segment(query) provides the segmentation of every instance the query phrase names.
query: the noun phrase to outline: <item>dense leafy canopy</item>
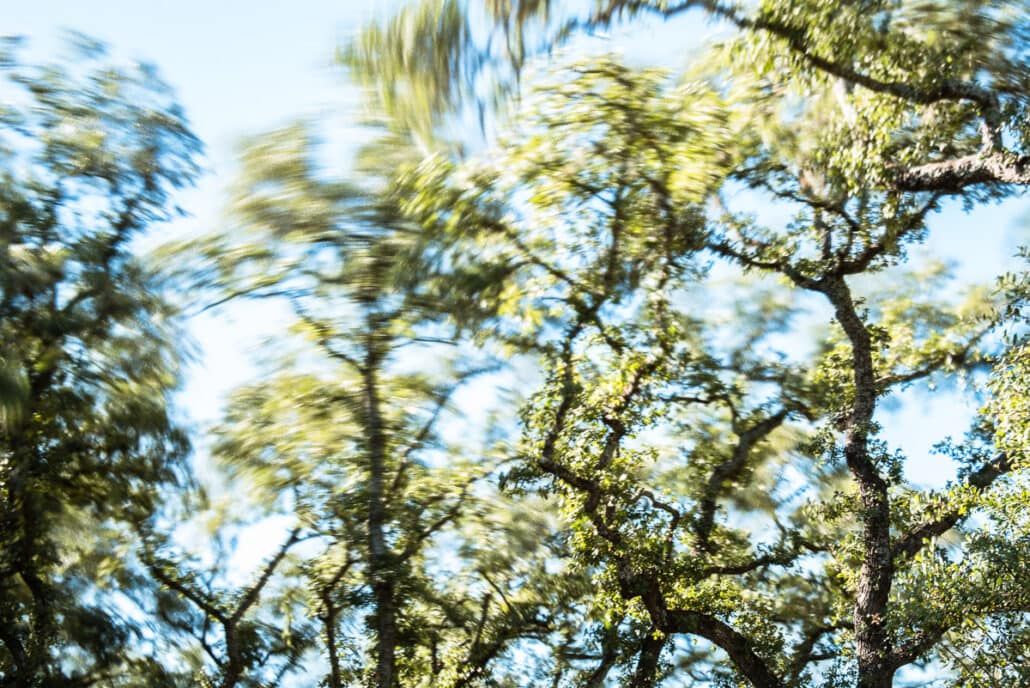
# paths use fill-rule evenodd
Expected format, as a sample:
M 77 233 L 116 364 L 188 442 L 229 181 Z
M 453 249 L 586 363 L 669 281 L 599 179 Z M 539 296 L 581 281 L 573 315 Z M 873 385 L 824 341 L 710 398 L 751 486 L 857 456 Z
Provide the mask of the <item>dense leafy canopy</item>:
M 931 289 L 942 277 L 891 267 L 892 291 L 884 293 L 875 279 L 856 294 L 846 276 L 884 271 L 903 256 L 899 238 L 922 234 L 934 197 L 910 199 L 891 189 L 832 206 L 801 181 L 791 183 L 781 160 L 794 152 L 792 137 L 752 141 L 743 162 L 726 159 L 730 141 L 747 142 L 769 111 L 747 109 L 757 121 L 740 116 L 715 83 L 676 84 L 609 62 L 593 60 L 570 68 L 576 79 L 549 85 L 506 155 L 462 173 L 430 160 L 416 177 L 414 206 L 471 240 L 508 244 L 508 253 L 493 252 L 523 276 L 499 297 L 498 316 L 515 318 L 521 340 L 541 351 L 551 376 L 525 409 L 519 476 L 553 491 L 572 526 L 576 558 L 606 592 L 595 601 L 611 619 L 627 614 L 654 628 L 640 643 L 633 681 L 649 686 L 661 672 L 661 652 L 682 633 L 708 640 L 711 648 L 688 659 L 694 674 L 741 676 L 755 685 L 785 685 L 850 674 L 847 657 L 865 642 L 877 647 L 870 662 L 889 679 L 901 667 L 919 660 L 981 599 L 985 618 L 1019 610 L 1027 599 L 1011 552 L 1007 577 L 1013 584 L 988 601 L 983 589 L 962 593 L 969 571 L 957 573 L 947 549 L 928 548 L 929 538 L 955 529 L 973 509 L 992 510 L 993 496 L 977 493 L 1016 466 L 1009 456 L 993 456 L 976 440 L 950 448 L 955 458 L 970 466 L 968 478 L 929 495 L 904 477 L 905 457 L 877 438 L 876 401 L 916 379 L 966 374 L 991 350 L 979 347 L 994 325 L 982 290 L 957 301 Z M 768 189 L 797 208 L 797 217 L 782 230 L 704 200 L 742 185 Z M 812 325 L 800 313 L 820 302 L 798 302 L 798 290 L 825 297 L 836 325 L 802 348 L 797 342 Z M 778 273 L 790 286 L 759 280 L 712 297 L 733 267 L 747 274 Z M 945 591 L 929 610 L 920 591 L 937 584 Z M 1006 626 L 1016 649 L 1026 626 Z M 893 202 L 891 225 L 882 226 L 883 204 Z M 885 554 L 880 563 L 869 561 L 879 546 Z M 795 132 L 805 125 L 791 109 Z
M 0 678 L 9 686 L 158 685 L 163 674 L 159 659 L 148 652 L 133 608 L 154 586 L 131 565 L 135 528 L 153 518 L 163 490 L 180 482 L 187 440 L 171 419 L 165 402 L 177 379 L 172 312 L 157 293 L 152 275 L 131 252 L 131 241 L 169 215 L 171 190 L 190 182 L 199 145 L 186 128 L 182 116 L 150 69 L 121 70 L 104 64 L 100 47 L 83 41 L 77 64 L 34 68 L 18 64 L 15 44 L 2 46 L 5 104 L 0 112 L 0 347 L 3 417 L 0 452 Z
M 1003 275 L 995 285 L 959 285 L 927 246 L 937 212 L 960 204 L 974 216 L 985 203 L 1015 196 L 1028 182 L 1028 9 L 1021 2 L 714 3 L 611 0 L 595 3 L 420 1 L 366 31 L 340 53 L 368 85 L 375 125 L 351 167 L 325 157 L 317 122 L 303 122 L 247 140 L 225 228 L 162 253 L 174 282 L 211 307 L 238 299 L 285 303 L 293 313 L 259 380 L 237 391 L 212 435 L 211 456 L 221 484 L 173 486 L 185 445 L 164 404 L 175 377 L 166 306 L 124 242 L 164 215 L 170 189 L 189 179 L 195 145 L 174 109 L 119 89 L 150 84 L 106 71 L 70 87 L 60 71 L 15 78 L 38 103 L 3 116 L 12 138 L 4 186 L 6 246 L 2 366 L 4 540 L 0 675 L 4 685 L 411 686 L 760 686 L 1023 685 L 1030 677 L 1030 537 L 1027 273 Z M 525 68 L 535 53 L 644 15 L 724 22 L 726 30 L 679 72 L 642 68 L 608 55 L 570 61 L 531 78 Z M 968 428 L 925 428 L 937 437 L 933 487 L 891 430 L 914 390 L 978 403 Z M 460 155 L 453 125 L 479 106 L 484 117 L 519 86 L 520 100 L 477 156 Z M 249 571 L 233 563 L 237 539 L 257 532 L 267 536 L 269 558 Z

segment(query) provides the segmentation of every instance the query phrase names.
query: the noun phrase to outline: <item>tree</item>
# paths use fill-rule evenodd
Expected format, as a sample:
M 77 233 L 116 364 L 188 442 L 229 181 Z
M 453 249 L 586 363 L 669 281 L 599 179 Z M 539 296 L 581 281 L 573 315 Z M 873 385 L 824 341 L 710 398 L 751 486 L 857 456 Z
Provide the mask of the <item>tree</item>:
M 308 540 L 279 584 L 283 599 L 302 599 L 298 622 L 313 630 L 295 641 L 284 670 L 319 665 L 305 650 L 313 646 L 324 658 L 324 686 L 466 686 L 512 674 L 511 683 L 531 673 L 524 664 L 513 669 L 509 652 L 520 643 L 570 635 L 562 608 L 587 593 L 583 577 L 568 575 L 556 581 L 548 573 L 567 548 L 551 519 L 498 494 L 487 482 L 504 460 L 491 445 L 490 428 L 467 428 L 456 441 L 445 430 L 457 423 L 450 400 L 463 385 L 495 368 L 488 355 L 469 346 L 461 333 L 478 311 L 463 304 L 462 286 L 482 291 L 490 275 L 468 271 L 429 233 L 421 232 L 399 208 L 402 197 L 391 189 L 397 170 L 409 166 L 412 146 L 388 132 L 361 154 L 354 181 L 333 178 L 319 162 L 315 125 L 302 123 L 252 139 L 244 146 L 242 173 L 232 196 L 232 228 L 173 250 L 185 262 L 179 269 L 216 303 L 242 298 L 286 301 L 297 319 L 278 343 L 276 359 L 267 377 L 236 392 L 216 436 L 213 456 L 230 481 L 253 496 L 246 509 L 252 519 L 279 513 L 293 521 L 286 545 L 249 587 L 230 597 L 196 588 L 196 571 L 182 556 L 161 555 L 154 575 L 192 602 L 193 614 L 177 614 L 178 625 L 208 652 L 215 667 L 206 680 L 224 687 L 278 683 L 267 671 L 279 651 L 258 637 L 278 638 L 285 612 L 264 613 L 249 641 L 234 631 L 250 604 L 259 618 L 262 587 L 284 565 L 287 547 Z M 223 568 L 210 574 L 217 581 L 227 573 Z
M 164 685 L 169 679 L 158 658 L 148 655 L 136 603 L 145 604 L 149 582 L 133 564 L 133 527 L 154 518 L 163 493 L 187 477 L 182 462 L 189 443 L 168 413 L 168 394 L 177 382 L 174 311 L 159 297 L 153 277 L 130 250 L 133 240 L 175 213 L 170 194 L 192 180 L 199 146 L 167 90 L 148 66 L 125 70 L 105 64 L 101 46 L 81 38 L 72 64 L 31 67 L 18 63 L 15 42 L 4 42 L 0 58 L 8 98 L 0 112 L 0 373 L 3 414 L 0 444 L 0 683 L 6 686 Z
M 637 17 L 655 16 L 668 20 L 704 13 L 742 31 L 751 47 L 736 56 L 760 72 L 818 76 L 835 81 L 847 95 L 857 87 L 882 97 L 876 101 L 915 116 L 924 111 L 933 115 L 924 132 L 934 129 L 946 138 L 974 133 L 978 145 L 971 150 L 911 148 L 912 159 L 899 159 L 891 169 L 895 187 L 911 191 L 939 190 L 949 192 L 987 183 L 1026 185 L 1025 99 L 1027 90 L 1025 66 L 1026 3 L 1020 2 L 866 3 L 844 7 L 835 2 L 763 3 L 753 10 L 735 4 L 698 0 L 670 3 L 663 0 L 596 0 L 592 12 L 585 5 L 538 0 L 487 0 L 479 4 L 453 0 L 422 0 L 410 3 L 385 22 L 371 24 L 341 51 L 340 59 L 377 91 L 393 117 L 419 134 L 428 134 L 472 99 L 480 109 L 503 102 L 518 85 L 528 58 L 561 45 L 580 33 L 609 30 Z M 897 123 L 875 118 L 868 123 L 889 130 Z M 950 124 L 935 120 L 949 110 Z
M 996 369 L 995 398 L 964 440 L 947 447 L 962 469 L 947 489 L 926 492 L 904 478 L 905 457 L 880 440 L 881 404 L 899 385 L 957 374 L 984 360 L 977 347 L 996 324 L 982 298 L 961 309 L 925 299 L 926 277 L 901 273 L 909 248 L 927 236 L 927 217 L 956 196 L 968 207 L 1010 195 L 1027 181 L 1026 16 L 1022 4 L 765 3 L 753 11 L 715 3 L 639 3 L 616 0 L 581 20 L 558 25 L 557 41 L 577 28 L 611 26 L 622 14 L 677 14 L 697 6 L 741 29 L 697 63 L 678 88 L 609 62 L 583 64 L 550 87 L 555 95 L 526 123 L 498 165 L 471 173 L 434 158 L 414 178 L 412 211 L 481 247 L 485 236 L 508 247 L 500 255 L 515 267 L 496 313 L 516 313 L 552 374 L 526 409 L 522 476 L 558 494 L 576 535 L 579 562 L 596 574 L 612 611 L 634 614 L 654 629 L 640 644 L 634 682 L 650 686 L 659 678 L 661 653 L 681 635 L 703 639 L 722 654 L 675 653 L 758 686 L 841 681 L 865 687 L 893 685 L 900 668 L 934 662 L 971 681 L 1019 682 L 1025 657 L 1027 593 L 1022 577 L 1026 495 L 1022 456 L 1021 348 L 1013 349 Z M 349 54 L 412 125 L 433 130 L 426 110 L 447 110 L 476 73 L 473 25 L 453 2 L 401 13 L 393 24 L 371 29 Z M 744 318 L 744 347 L 714 333 L 682 296 L 713 261 L 746 273 L 779 276 L 792 295 L 811 294 L 829 310 L 834 325 L 801 361 L 771 348 L 769 334 L 789 321 L 777 310 Z M 501 30 L 516 41 L 509 64 L 519 69 L 531 20 L 549 15 L 550 3 L 487 4 Z M 784 228 L 732 211 L 729 194 L 743 187 L 792 208 L 796 218 Z M 807 504 L 755 494 L 773 465 L 794 467 L 788 484 L 811 495 Z M 657 442 L 675 437 L 685 477 L 673 482 Z M 884 294 L 868 274 L 914 285 Z M 975 652 L 981 637 L 993 639 L 983 654 Z M 720 504 L 736 502 L 720 522 Z
M 287 568 L 289 551 L 303 540 L 299 527 L 290 531 L 268 560 L 251 577 L 247 584 L 233 590 L 224 583 L 234 540 L 226 535 L 231 530 L 220 520 L 213 544 L 215 555 L 207 570 L 200 570 L 203 562 L 191 560 L 180 552 L 172 552 L 167 536 L 147 532 L 143 560 L 154 579 L 164 587 L 166 593 L 158 596 L 155 615 L 164 625 L 165 654 L 192 668 L 190 679 L 205 687 L 232 688 L 239 686 L 278 685 L 289 672 L 294 670 L 313 641 L 313 626 L 303 618 L 303 605 L 294 588 L 274 578 Z
M 73 86 L 60 71 L 15 78 L 35 103 L 20 110 L 5 183 L 4 345 L 0 398 L 4 415 L 2 669 L 10 685 L 138 684 L 246 686 L 309 681 L 331 686 L 613 685 L 889 686 L 919 681 L 921 669 L 961 686 L 1025 683 L 1029 622 L 1025 275 L 1008 276 L 999 292 L 955 289 L 942 265 L 912 257 L 944 204 L 960 199 L 969 209 L 1013 195 L 1027 181 L 1027 14 L 1018 3 L 766 3 L 750 9 L 722 3 L 609 1 L 579 18 L 546 1 L 486 3 L 485 21 L 467 4 L 432 0 L 369 32 L 344 55 L 370 78 L 387 116 L 350 176 L 336 177 L 320 157 L 313 126 L 298 125 L 249 142 L 228 230 L 176 251 L 213 303 L 242 298 L 281 299 L 297 317 L 267 378 L 238 391 L 215 437 L 214 456 L 246 514 L 214 521 L 213 552 L 190 553 L 155 514 L 186 445 L 164 408 L 174 369 L 162 302 L 124 242 L 164 214 L 170 190 L 190 177 L 196 143 L 150 81 L 102 71 Z M 465 160 L 442 134 L 471 95 L 501 100 L 534 51 L 647 12 L 671 18 L 696 8 L 732 28 L 679 75 L 631 67 L 608 57 L 575 62 L 541 85 L 485 157 Z M 968 384 L 985 402 L 964 436 L 938 445 L 954 475 L 945 486 L 929 490 L 906 471 L 910 460 L 883 432 L 900 388 Z M 498 405 L 497 418 L 473 429 L 451 400 L 459 388 L 510 362 L 537 362 L 531 393 Z M 239 527 L 284 525 L 272 556 L 242 584 L 222 559 Z

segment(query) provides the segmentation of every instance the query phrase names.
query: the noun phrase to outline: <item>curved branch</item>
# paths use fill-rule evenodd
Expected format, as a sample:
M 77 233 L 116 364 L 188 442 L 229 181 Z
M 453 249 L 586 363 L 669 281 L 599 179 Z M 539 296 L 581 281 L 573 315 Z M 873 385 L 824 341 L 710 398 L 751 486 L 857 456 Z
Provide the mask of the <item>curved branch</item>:
M 738 433 L 739 440 L 730 458 L 716 466 L 709 479 L 700 502 L 698 519 L 695 530 L 701 550 L 708 550 L 718 498 L 725 483 L 737 477 L 744 468 L 751 451 L 756 444 L 766 437 L 783 423 L 789 415 L 789 411 L 784 408 Z
M 964 519 L 967 514 L 960 508 L 953 508 L 940 517 L 920 524 L 897 541 L 892 548 L 891 554 L 894 559 L 909 559 L 921 550 L 929 540 L 945 533 Z M 967 485 L 983 490 L 988 488 L 998 479 L 1013 469 L 1012 460 L 1006 455 L 1002 455 L 987 463 L 968 477 Z
M 987 154 L 976 154 L 944 161 L 934 162 L 896 170 L 893 182 L 896 189 L 910 192 L 933 191 L 956 193 L 970 186 L 985 184 L 1003 184 L 1023 186 L 1030 185 L 1030 155 L 1017 155 L 1006 152 L 997 151 Z
M 686 633 L 703 637 L 727 653 L 735 666 L 756 688 L 782 688 L 783 681 L 774 673 L 764 659 L 755 652 L 752 641 L 735 629 L 712 615 L 692 611 L 668 610 L 666 631 L 677 633 Z

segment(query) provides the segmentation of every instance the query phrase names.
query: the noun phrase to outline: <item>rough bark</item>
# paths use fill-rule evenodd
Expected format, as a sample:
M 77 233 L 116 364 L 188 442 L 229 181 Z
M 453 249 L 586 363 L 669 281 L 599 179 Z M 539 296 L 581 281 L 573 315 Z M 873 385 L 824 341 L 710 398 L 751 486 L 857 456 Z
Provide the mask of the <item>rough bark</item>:
M 911 192 L 932 191 L 957 192 L 971 186 L 986 184 L 1006 184 L 1022 186 L 1030 185 L 1030 156 L 1022 156 L 1002 151 L 997 151 L 987 154 L 980 153 L 944 161 L 934 162 L 898 170 L 894 178 L 894 185 L 898 190 Z
M 705 638 L 727 653 L 737 670 L 750 681 L 755 688 L 782 688 L 783 682 L 753 649 L 753 644 L 749 638 L 719 619 L 711 615 L 690 611 L 668 610 L 666 628 L 667 632 L 690 633 Z
M 851 343 L 854 390 L 854 395 L 846 422 L 844 453 L 848 468 L 858 485 L 861 505 L 863 560 L 859 575 L 854 614 L 859 688 L 888 688 L 891 684 L 894 670 L 890 661 L 892 652 L 891 639 L 886 627 L 886 609 L 893 578 L 893 566 L 890 536 L 890 505 L 887 490 L 888 486 L 869 454 L 868 442 L 871 423 L 876 406 L 877 386 L 872 356 L 873 346 L 870 334 L 856 308 L 849 288 L 843 277 L 835 276 L 825 280 L 821 289 L 835 309 L 835 316 Z

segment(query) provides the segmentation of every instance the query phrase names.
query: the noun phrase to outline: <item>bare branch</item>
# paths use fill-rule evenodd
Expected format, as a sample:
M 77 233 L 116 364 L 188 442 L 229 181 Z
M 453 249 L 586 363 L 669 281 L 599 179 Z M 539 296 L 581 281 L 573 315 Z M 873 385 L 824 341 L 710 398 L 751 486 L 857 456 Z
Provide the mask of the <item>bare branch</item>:
M 738 476 L 745 466 L 751 451 L 755 445 L 766 437 L 783 423 L 790 413 L 788 409 L 783 408 L 746 429 L 738 432 L 738 442 L 729 458 L 715 467 L 701 496 L 695 532 L 701 550 L 708 550 L 718 498 L 725 484 Z
M 228 619 L 228 615 L 187 583 L 167 573 L 161 564 L 154 561 L 146 561 L 152 575 L 164 586 L 180 594 L 193 603 L 211 617 L 224 624 Z
M 234 625 L 249 609 L 257 600 L 262 590 L 286 555 L 289 549 L 300 540 L 300 527 L 293 529 L 285 542 L 280 547 L 272 558 L 265 566 L 258 578 L 244 593 L 231 616 L 226 620 Z
M 752 641 L 746 636 L 714 616 L 693 611 L 669 610 L 667 614 L 667 624 L 665 628 L 671 632 L 692 634 L 705 638 L 727 653 L 738 670 L 757 688 L 782 688 L 783 681 L 774 673 L 767 662 L 754 651 Z
M 948 193 L 957 193 L 970 186 L 986 184 L 1005 184 L 1023 186 L 1030 185 L 1030 155 L 1017 155 L 1006 152 L 994 152 L 987 155 L 980 153 L 959 158 L 898 169 L 895 172 L 893 183 L 898 190 L 914 192 L 927 191 L 936 191 Z

